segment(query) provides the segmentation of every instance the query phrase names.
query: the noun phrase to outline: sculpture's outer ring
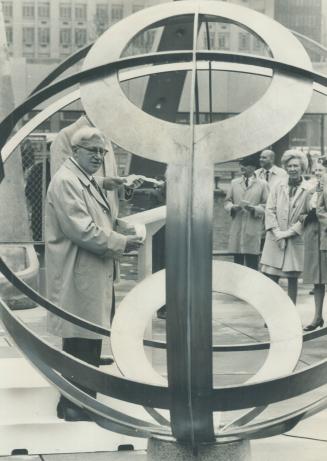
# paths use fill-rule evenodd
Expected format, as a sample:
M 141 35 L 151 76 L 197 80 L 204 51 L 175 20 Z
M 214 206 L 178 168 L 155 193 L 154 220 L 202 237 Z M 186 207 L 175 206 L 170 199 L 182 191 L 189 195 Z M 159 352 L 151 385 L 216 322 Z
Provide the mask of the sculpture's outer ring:
M 298 121 L 306 110 L 312 96 L 312 80 L 290 77 L 279 71 L 275 71 L 271 84 L 262 98 L 242 113 L 230 119 L 210 124 L 199 125 L 195 127 L 195 143 L 198 147 L 205 142 L 205 150 L 214 152 L 214 162 L 232 160 L 253 153 L 273 143 L 287 133 Z M 115 74 L 105 79 L 81 84 L 81 98 L 85 109 L 95 125 L 117 144 L 138 155 L 154 160 L 166 162 L 183 163 L 187 162 L 190 154 L 188 141 L 191 127 L 184 125 L 179 125 L 158 119 L 144 112 L 127 99 L 119 83 L 119 75 Z M 285 28 L 273 20 L 252 10 L 231 4 L 210 1 L 196 2 L 183 1 L 159 5 L 139 12 L 126 18 L 112 27 L 99 38 L 86 57 L 83 68 L 87 69 L 96 65 L 119 59 L 126 45 L 140 31 L 163 19 L 175 16 L 196 13 L 222 17 L 237 23 L 251 30 L 267 43 L 275 59 L 311 70 L 311 63 L 307 54 L 300 42 Z

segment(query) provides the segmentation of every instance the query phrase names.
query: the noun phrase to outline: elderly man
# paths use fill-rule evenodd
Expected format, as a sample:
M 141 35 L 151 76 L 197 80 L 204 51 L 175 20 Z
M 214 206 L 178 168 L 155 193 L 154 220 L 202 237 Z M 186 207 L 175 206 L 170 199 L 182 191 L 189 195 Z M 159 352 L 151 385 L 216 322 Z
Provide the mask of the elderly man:
M 49 186 L 46 203 L 46 225 L 45 230 L 46 250 L 47 289 L 49 299 L 66 310 L 82 318 L 107 328 L 110 326 L 110 313 L 112 298 L 114 267 L 114 260 L 125 252 L 138 249 L 142 241 L 135 235 L 124 235 L 116 231 L 116 214 L 104 194 L 95 181 L 93 176 L 102 165 L 106 152 L 105 140 L 96 128 L 83 127 L 73 135 L 71 141 L 73 155 L 67 159 L 54 176 Z M 48 326 L 50 332 L 63 338 L 63 350 L 68 353 L 95 366 L 99 366 L 102 342 L 100 335 L 74 325 L 49 313 Z M 57 415 L 69 421 L 79 421 L 89 419 L 81 410 L 62 396 L 57 407 Z M 84 387 L 77 385 L 94 397 L 95 393 Z
M 271 149 L 266 149 L 261 152 L 260 159 L 260 163 L 261 167 L 255 171 L 257 178 L 265 180 L 268 184 L 270 189 L 274 186 L 284 178 L 287 176 L 285 170 L 275 165 L 275 154 Z
M 225 201 L 225 210 L 229 212 L 232 219 L 229 237 L 229 251 L 234 254 L 234 262 L 251 268 L 257 270 L 260 250 L 261 231 L 262 229 L 266 203 L 268 194 L 268 187 L 266 182 L 256 177 L 254 173 L 257 163 L 256 156 L 247 156 L 240 161 L 242 176 L 232 180 L 231 187 Z

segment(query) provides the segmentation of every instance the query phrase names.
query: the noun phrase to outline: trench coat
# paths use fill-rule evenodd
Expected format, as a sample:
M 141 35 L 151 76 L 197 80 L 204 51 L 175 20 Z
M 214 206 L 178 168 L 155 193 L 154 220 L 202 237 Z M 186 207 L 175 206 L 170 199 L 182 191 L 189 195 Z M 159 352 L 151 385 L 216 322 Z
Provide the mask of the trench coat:
M 306 213 L 306 205 L 308 198 L 310 185 L 303 180 L 291 201 L 289 195 L 288 176 L 271 189 L 266 205 L 265 218 L 266 238 L 260 263 L 264 265 L 279 269 L 285 272 L 303 272 L 304 258 L 303 223 Z M 271 230 L 276 228 L 283 231 L 291 229 L 295 231 L 295 235 L 287 239 L 285 248 L 281 250 Z
M 278 167 L 274 164 L 269 171 L 269 178 L 268 182 L 269 188 L 271 188 L 278 184 L 280 181 L 284 179 L 287 175 L 286 171 L 282 168 Z M 259 179 L 266 180 L 265 176 L 266 172 L 265 168 L 260 168 L 255 171 L 255 174 Z
M 317 197 L 321 196 L 321 192 L 316 190 L 316 186 L 310 190 L 310 194 L 307 200 L 306 210 L 308 214 L 304 222 L 304 267 L 302 277 L 304 283 L 319 284 L 327 284 L 327 251 L 321 251 L 321 226 L 317 214 L 316 208 L 312 202 L 314 195 L 317 194 Z
M 235 179 L 231 183 L 231 187 L 226 197 L 224 206 L 226 211 L 231 213 L 232 217 L 228 247 L 230 252 L 237 254 L 260 254 L 260 249 L 261 233 L 264 214 L 264 209 L 268 194 L 268 186 L 266 181 L 253 177 L 251 182 L 248 188 L 246 188 L 243 176 Z M 233 205 L 239 205 L 244 199 L 254 206 L 254 213 L 248 211 L 243 209 L 233 213 L 232 209 Z
M 322 177 L 322 192 L 318 194 L 317 207 L 316 211 L 320 226 L 320 250 L 327 251 L 327 174 Z
M 110 314 L 112 298 L 114 267 L 114 259 L 122 254 L 126 245 L 126 236 L 115 231 L 115 221 L 112 216 L 109 204 L 104 200 L 88 178 L 69 158 L 53 177 L 48 190 L 46 202 L 45 219 L 46 263 L 47 295 L 51 301 L 69 312 L 106 328 L 110 327 Z M 47 326 L 51 333 L 61 337 L 76 337 L 94 339 L 102 339 L 101 335 L 86 330 L 49 313 Z

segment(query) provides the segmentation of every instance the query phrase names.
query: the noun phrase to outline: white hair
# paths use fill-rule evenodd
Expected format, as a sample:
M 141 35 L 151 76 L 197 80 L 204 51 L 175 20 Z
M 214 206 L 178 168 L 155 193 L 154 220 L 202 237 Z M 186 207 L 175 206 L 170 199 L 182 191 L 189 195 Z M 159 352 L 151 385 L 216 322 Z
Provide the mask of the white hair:
M 81 144 L 84 141 L 91 140 L 89 139 L 93 138 L 101 139 L 101 141 L 105 142 L 105 139 L 101 132 L 96 128 L 92 127 L 88 127 L 86 126 L 77 130 L 73 135 L 71 139 L 71 145 L 74 146 Z
M 306 171 L 308 167 L 308 160 L 305 154 L 300 151 L 294 149 L 290 149 L 290 150 L 285 151 L 281 158 L 281 163 L 283 167 L 284 168 L 285 168 L 290 160 L 295 159 L 299 160 L 302 170 L 302 172 Z

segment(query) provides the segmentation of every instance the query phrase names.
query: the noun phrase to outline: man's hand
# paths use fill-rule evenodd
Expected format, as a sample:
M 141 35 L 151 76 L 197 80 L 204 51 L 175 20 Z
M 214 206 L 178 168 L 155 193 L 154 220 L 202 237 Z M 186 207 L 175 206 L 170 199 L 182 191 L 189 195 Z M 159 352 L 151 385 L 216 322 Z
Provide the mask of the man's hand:
M 137 250 L 143 245 L 143 241 L 142 238 L 141 238 L 136 235 L 127 235 L 127 241 L 125 249 L 125 252 L 130 252 L 136 250 Z
M 144 180 L 142 176 L 140 175 L 130 175 L 124 178 L 127 184 L 126 185 L 127 187 L 131 189 L 135 189 L 139 188 L 143 184 Z
M 230 213 L 232 218 L 235 217 L 236 213 L 240 211 L 241 209 L 242 208 L 238 205 L 233 205 L 230 210 Z
M 278 242 L 278 241 L 292 237 L 294 234 L 295 233 L 291 230 L 282 231 L 280 230 L 275 230 L 274 234 L 275 234 L 276 241 Z
M 255 207 L 252 205 L 246 205 L 244 206 L 245 210 L 246 210 L 252 213 L 256 212 L 255 211 Z
M 103 188 L 106 190 L 113 190 L 117 189 L 126 183 L 126 179 L 122 177 L 114 177 L 108 176 L 103 179 Z

